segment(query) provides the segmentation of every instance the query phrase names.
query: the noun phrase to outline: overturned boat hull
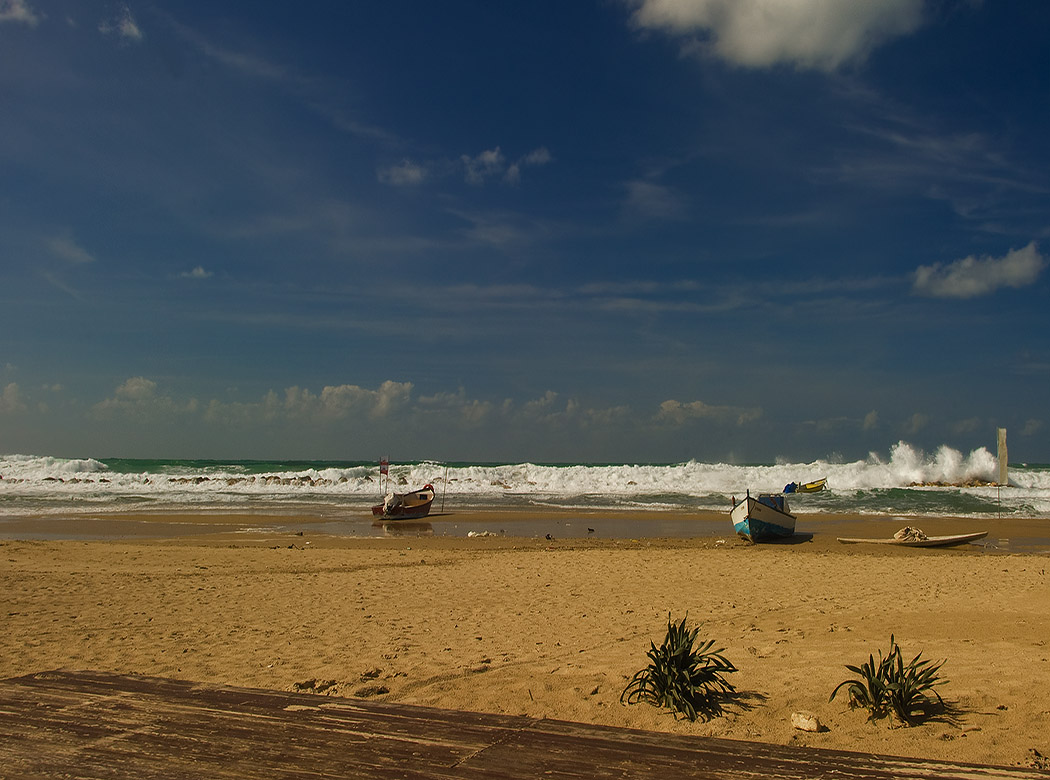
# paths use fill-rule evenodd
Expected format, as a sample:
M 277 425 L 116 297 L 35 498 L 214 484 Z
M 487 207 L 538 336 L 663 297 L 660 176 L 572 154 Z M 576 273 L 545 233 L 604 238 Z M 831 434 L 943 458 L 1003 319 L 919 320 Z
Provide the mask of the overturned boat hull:
M 943 547 L 964 544 L 987 537 L 988 531 L 963 534 L 935 536 L 928 536 L 923 538 L 899 539 L 894 537 L 888 538 L 838 538 L 839 543 L 850 544 L 880 544 L 913 547 Z

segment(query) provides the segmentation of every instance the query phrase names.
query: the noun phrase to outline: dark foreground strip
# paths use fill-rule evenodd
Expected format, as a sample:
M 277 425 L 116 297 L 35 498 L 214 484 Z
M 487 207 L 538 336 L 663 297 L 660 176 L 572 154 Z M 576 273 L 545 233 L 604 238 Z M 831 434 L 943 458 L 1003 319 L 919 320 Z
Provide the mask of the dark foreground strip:
M 487 778 L 514 780 L 588 778 L 673 780 L 677 778 L 835 778 L 839 780 L 884 778 L 1017 779 L 1050 779 L 1050 772 L 1013 768 L 1000 768 L 709 738 L 701 738 L 516 716 L 503 716 L 299 693 L 198 684 L 176 680 L 85 671 L 53 671 L 0 681 L 0 777 L 7 778 L 226 778 L 396 778 L 465 780 Z

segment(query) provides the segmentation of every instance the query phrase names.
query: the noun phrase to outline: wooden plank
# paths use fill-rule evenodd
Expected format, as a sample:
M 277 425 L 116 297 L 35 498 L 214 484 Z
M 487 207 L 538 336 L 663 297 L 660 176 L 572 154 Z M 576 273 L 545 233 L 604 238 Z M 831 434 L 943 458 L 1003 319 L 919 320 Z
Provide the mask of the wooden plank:
M 0 681 L 0 776 L 24 778 L 78 777 L 93 780 L 128 778 L 147 780 L 188 777 L 229 778 L 393 778 L 447 780 L 562 778 L 711 778 L 739 780 L 760 777 L 799 778 L 832 777 L 850 780 L 905 777 L 956 780 L 1049 780 L 1050 772 L 1016 768 L 988 767 L 622 729 L 551 720 L 434 709 L 401 704 L 222 686 L 197 685 L 184 681 L 102 673 L 57 671 Z

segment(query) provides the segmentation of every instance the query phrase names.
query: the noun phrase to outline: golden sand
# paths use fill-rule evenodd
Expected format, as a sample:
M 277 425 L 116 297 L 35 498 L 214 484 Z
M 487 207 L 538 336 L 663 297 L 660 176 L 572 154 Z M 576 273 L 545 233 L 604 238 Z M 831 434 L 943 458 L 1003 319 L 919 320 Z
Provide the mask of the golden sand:
M 0 541 L 0 678 L 59 668 L 104 670 L 227 684 L 375 698 L 422 705 L 562 719 L 680 733 L 1007 765 L 1031 765 L 1034 750 L 1050 756 L 1050 559 L 1044 554 L 995 552 L 975 547 L 927 550 L 837 545 L 835 535 L 870 535 L 871 521 L 855 528 L 841 519 L 793 544 L 749 546 L 730 535 L 689 539 L 563 539 L 441 536 L 359 539 L 311 534 L 231 533 L 228 515 L 207 535 L 96 541 Z M 650 640 L 662 641 L 669 615 L 702 625 L 701 636 L 715 639 L 739 670 L 729 678 L 743 695 L 725 716 L 706 722 L 685 722 L 647 704 L 623 706 L 618 699 L 629 677 L 646 664 Z M 844 668 L 886 648 L 892 632 L 906 654 L 944 660 L 946 713 L 914 728 L 867 720 L 866 711 L 849 709 L 843 696 L 829 703 L 832 688 L 851 674 Z M 827 729 L 817 734 L 795 730 L 790 721 L 795 711 L 814 712 Z M 991 537 L 1022 536 L 1047 522 L 997 523 Z M 929 534 L 972 529 L 947 519 L 925 523 Z

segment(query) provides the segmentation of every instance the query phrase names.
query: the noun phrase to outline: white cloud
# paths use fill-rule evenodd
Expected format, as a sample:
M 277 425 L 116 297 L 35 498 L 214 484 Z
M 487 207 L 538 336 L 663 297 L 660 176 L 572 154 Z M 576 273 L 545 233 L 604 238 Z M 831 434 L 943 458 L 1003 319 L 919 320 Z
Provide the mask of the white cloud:
M 325 386 L 318 395 L 297 386 L 286 388 L 285 393 L 284 412 L 290 417 L 307 417 L 319 419 L 343 419 L 356 416 L 361 417 L 383 418 L 392 415 L 410 403 L 413 387 L 412 383 L 401 383 L 387 380 L 376 390 L 370 390 L 354 385 Z
M 707 404 L 699 400 L 687 403 L 683 403 L 673 399 L 662 402 L 659 411 L 656 416 L 657 422 L 671 422 L 678 425 L 694 419 L 707 419 L 719 422 L 734 422 L 739 426 L 759 419 L 763 413 L 760 407 L 751 408 L 727 406 L 716 406 Z
M 419 409 L 431 416 L 443 416 L 449 419 L 456 419 L 458 423 L 473 426 L 480 425 L 490 418 L 494 412 L 495 408 L 491 402 L 467 398 L 465 388 L 461 387 L 454 393 L 448 392 L 438 392 L 431 396 L 420 396 L 417 401 Z
M 833 71 L 843 65 L 864 60 L 871 51 L 886 40 L 913 32 L 922 23 L 922 0 L 626 0 L 636 7 L 632 20 L 640 28 L 661 30 L 686 38 L 685 50 L 716 56 L 736 65 L 759 68 L 787 64 L 803 69 Z
M 523 157 L 520 162 L 527 165 L 545 165 L 551 162 L 553 158 L 547 147 L 539 147 Z
M 505 157 L 498 146 L 494 149 L 484 151 L 474 157 L 467 155 L 461 155 L 461 161 L 465 170 L 465 177 L 468 182 L 474 184 L 480 184 L 490 177 L 502 174 L 505 169 Z
M 92 414 L 99 419 L 112 419 L 119 416 L 141 420 L 153 419 L 154 415 L 161 416 L 176 413 L 192 413 L 197 411 L 197 403 L 194 398 L 183 404 L 176 403 L 171 397 L 159 395 L 157 391 L 157 384 L 153 381 L 141 376 L 129 378 L 115 390 L 113 397 L 104 400 L 92 406 Z
M 878 422 L 878 414 L 877 410 L 873 410 L 864 417 L 862 425 L 863 430 L 867 431 L 876 429 Z
M 983 257 L 979 258 L 972 256 L 947 264 L 936 263 L 928 266 L 919 266 L 914 275 L 913 290 L 915 294 L 931 297 L 966 299 L 990 294 L 1002 287 L 1020 288 L 1033 284 L 1046 265 L 1046 260 L 1039 252 L 1034 241 L 1021 249 L 1011 251 L 1001 258 Z
M 29 4 L 24 0 L 0 0 L 0 23 L 11 22 L 22 23 L 34 27 L 40 22 L 43 17 L 35 12 Z
M 504 176 L 504 181 L 510 184 L 516 184 L 520 182 L 522 166 L 541 166 L 550 163 L 553 159 L 549 151 L 546 147 L 540 147 L 530 152 L 513 163 L 508 168 Z
M 138 42 L 142 40 L 144 36 L 142 31 L 133 17 L 128 6 L 124 4 L 115 18 L 101 22 L 98 28 L 102 34 L 115 34 L 126 41 Z
M 155 397 L 157 385 L 151 380 L 140 376 L 129 378 L 115 391 L 116 397 L 126 401 L 144 401 L 149 400 Z
M 547 165 L 553 161 L 553 156 L 545 146 L 538 147 L 512 161 L 508 160 L 501 147 L 497 146 L 474 155 L 463 154 L 457 160 L 439 159 L 417 162 L 405 158 L 401 163 L 377 169 L 377 179 L 382 183 L 394 186 L 416 186 L 427 180 L 440 180 L 452 175 L 462 175 L 467 182 L 474 185 L 484 185 L 487 181 L 498 179 L 509 185 L 519 184 L 525 167 L 537 167 Z
M 190 271 L 184 272 L 180 274 L 180 278 L 204 279 L 211 278 L 214 274 L 210 271 L 206 271 L 200 264 Z
M 392 166 L 378 171 L 378 180 L 382 183 L 398 186 L 412 186 L 420 184 L 426 177 L 427 173 L 424 167 L 405 159 L 401 164 Z

